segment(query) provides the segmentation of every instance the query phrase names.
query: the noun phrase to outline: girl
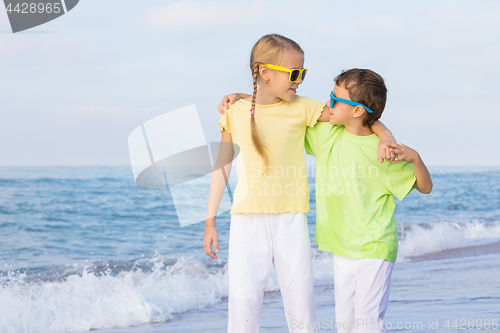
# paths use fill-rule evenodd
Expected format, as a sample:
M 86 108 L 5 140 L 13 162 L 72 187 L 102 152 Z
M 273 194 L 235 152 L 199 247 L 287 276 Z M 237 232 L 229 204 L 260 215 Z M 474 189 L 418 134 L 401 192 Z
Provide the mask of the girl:
M 304 53 L 296 42 L 280 35 L 273 34 L 264 36 L 255 44 L 251 52 L 250 65 L 253 77 L 254 90 L 253 95 L 235 102 L 219 120 L 222 135 L 218 158 L 212 176 L 204 238 L 203 242 L 206 254 L 217 260 L 211 245 L 218 253 L 218 236 L 215 224 L 215 218 L 230 171 L 235 144 L 240 150 L 236 158 L 238 182 L 234 193 L 231 217 L 228 263 L 229 287 L 228 312 L 228 332 L 258 332 L 260 327 L 261 309 L 264 292 L 272 265 L 275 267 L 282 295 L 289 332 L 317 332 L 314 300 L 310 242 L 306 214 L 310 210 L 308 186 L 304 158 L 304 139 L 306 127 L 313 126 L 319 120 L 329 121 L 329 114 L 322 113 L 325 103 L 303 97 L 296 96 L 296 90 L 305 78 L 307 70 L 303 68 Z M 374 130 L 380 133 L 384 127 L 379 122 Z M 385 137 L 383 142 L 394 140 Z

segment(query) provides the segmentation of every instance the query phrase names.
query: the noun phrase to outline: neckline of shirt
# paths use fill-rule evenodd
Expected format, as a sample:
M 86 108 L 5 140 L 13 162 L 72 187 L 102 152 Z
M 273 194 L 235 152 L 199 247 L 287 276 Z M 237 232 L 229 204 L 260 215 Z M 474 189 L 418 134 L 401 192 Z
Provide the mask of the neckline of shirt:
M 361 140 L 372 139 L 378 136 L 375 133 L 370 135 L 364 136 L 356 135 L 349 132 L 344 125 L 344 133 L 345 133 L 349 136 L 357 139 L 358 137 Z
M 286 103 L 286 101 L 282 99 L 280 102 L 271 104 L 255 104 L 256 107 L 270 107 L 277 106 L 281 104 Z M 240 99 L 240 101 L 244 101 L 246 103 L 251 104 L 251 102 L 247 101 L 244 99 Z

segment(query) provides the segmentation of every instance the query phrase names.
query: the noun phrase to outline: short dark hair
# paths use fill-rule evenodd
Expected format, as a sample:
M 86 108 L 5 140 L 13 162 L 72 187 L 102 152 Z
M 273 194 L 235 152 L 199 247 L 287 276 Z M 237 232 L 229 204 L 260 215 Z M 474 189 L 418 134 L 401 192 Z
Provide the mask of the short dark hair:
M 363 125 L 370 127 L 374 122 L 380 118 L 385 107 L 387 96 L 387 90 L 383 78 L 372 70 L 355 68 L 344 71 L 335 78 L 335 84 L 339 86 L 343 85 L 349 93 L 349 96 L 352 101 L 365 105 L 373 111 L 373 113 L 367 113 L 367 115 L 363 121 Z

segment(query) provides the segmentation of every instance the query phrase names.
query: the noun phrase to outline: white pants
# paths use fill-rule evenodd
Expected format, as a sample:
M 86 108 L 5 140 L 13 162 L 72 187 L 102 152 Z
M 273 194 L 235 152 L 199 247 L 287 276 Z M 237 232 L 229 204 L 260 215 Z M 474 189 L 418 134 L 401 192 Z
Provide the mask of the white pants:
M 282 295 L 289 332 L 318 332 L 315 328 L 315 311 L 310 242 L 306 213 L 284 213 L 280 214 L 231 214 L 228 264 L 229 284 L 228 315 L 228 333 L 258 333 L 260 328 L 262 302 L 272 265 L 275 267 Z M 306 325 L 314 327 L 309 329 L 305 329 Z
M 364 259 L 343 257 L 334 255 L 334 284 L 335 304 L 336 326 L 339 333 L 362 332 L 388 332 L 382 322 L 387 308 L 390 286 L 391 273 L 395 263 L 382 259 Z

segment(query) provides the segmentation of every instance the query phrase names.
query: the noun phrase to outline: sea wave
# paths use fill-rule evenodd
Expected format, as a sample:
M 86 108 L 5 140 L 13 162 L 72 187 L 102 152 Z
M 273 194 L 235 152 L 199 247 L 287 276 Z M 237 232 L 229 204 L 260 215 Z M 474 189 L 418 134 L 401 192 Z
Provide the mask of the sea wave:
M 409 224 L 399 224 L 399 244 L 398 257 L 397 261 L 405 261 L 410 257 L 439 252 L 445 250 L 471 247 L 480 244 L 490 243 L 500 239 L 500 223 L 488 222 L 482 222 L 475 220 L 465 223 L 457 223 L 449 221 L 444 221 L 431 223 Z
M 113 273 L 111 269 L 98 273 L 89 271 L 88 267 L 84 268 L 81 274 L 72 274 L 59 281 L 32 280 L 24 273 L 18 274 L 11 271 L 0 286 L 0 332 L 18 332 L 77 332 L 102 329 L 121 328 L 163 322 L 173 318 L 177 314 L 192 310 L 201 309 L 220 302 L 227 297 L 227 265 L 220 267 L 210 266 L 199 260 L 187 257 L 181 257 L 172 265 L 166 266 L 159 257 L 153 257 L 154 264 L 152 269 L 145 271 L 139 268 Z M 265 291 L 275 291 L 280 290 L 274 273 Z
M 227 298 L 228 283 L 227 263 L 221 260 L 217 265 L 212 261 L 183 256 L 175 260 L 163 258 L 157 252 L 151 259 L 145 259 L 149 264 L 119 265 L 88 265 L 79 271 L 66 269 L 52 279 L 34 278 L 25 272 L 9 272 L 0 279 L 0 332 L 18 332 L 72 332 L 129 327 L 164 322 L 190 310 L 199 310 L 223 301 Z M 409 262 L 410 257 L 454 248 L 472 246 L 500 239 L 500 223 L 490 223 L 475 221 L 463 224 L 444 221 L 430 224 L 401 224 L 399 232 L 400 240 L 398 262 Z M 315 282 L 321 285 L 333 283 L 333 268 L 332 255 L 313 246 L 313 266 Z M 266 291 L 271 292 L 280 291 L 276 275 L 273 269 Z

